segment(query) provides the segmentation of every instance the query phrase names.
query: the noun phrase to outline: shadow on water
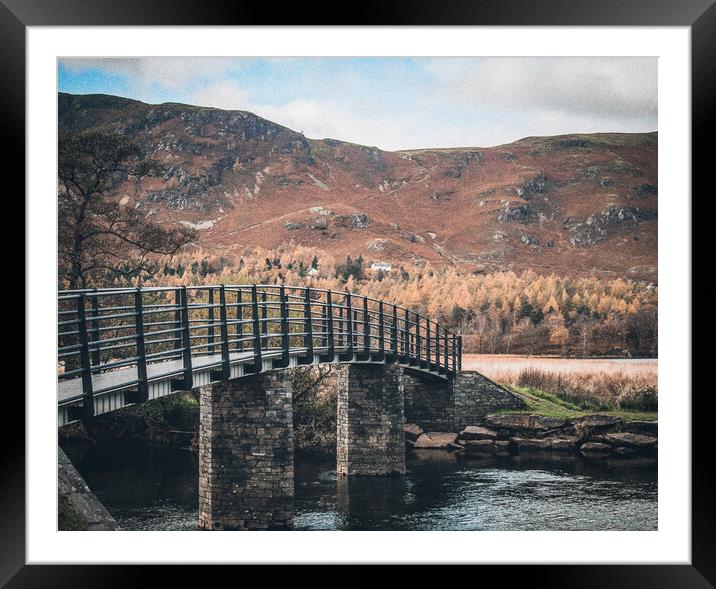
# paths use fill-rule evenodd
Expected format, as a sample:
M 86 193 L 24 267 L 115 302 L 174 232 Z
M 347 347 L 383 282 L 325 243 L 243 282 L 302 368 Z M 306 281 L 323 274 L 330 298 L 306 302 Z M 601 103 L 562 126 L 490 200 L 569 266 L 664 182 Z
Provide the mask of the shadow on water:
M 657 529 L 657 471 L 655 459 L 609 459 L 585 461 L 577 457 L 518 456 L 502 458 L 466 459 L 440 450 L 410 453 L 405 477 L 335 477 L 335 460 L 296 460 L 295 479 L 296 510 L 295 529 L 312 530 L 652 530 Z M 68 453 L 95 493 L 115 517 L 122 528 L 138 530 L 193 530 L 197 528 L 198 470 L 196 454 L 184 451 L 148 451 L 144 449 L 107 450 L 92 448 L 82 455 L 67 449 Z

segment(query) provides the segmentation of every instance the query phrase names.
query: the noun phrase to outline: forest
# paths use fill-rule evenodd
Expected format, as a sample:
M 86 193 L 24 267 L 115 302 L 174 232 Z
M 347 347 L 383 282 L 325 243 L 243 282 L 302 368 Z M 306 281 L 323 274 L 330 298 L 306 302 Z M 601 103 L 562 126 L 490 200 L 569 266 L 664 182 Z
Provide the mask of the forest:
M 130 284 L 159 285 L 246 284 L 250 283 L 303 285 L 349 291 L 398 304 L 430 317 L 463 334 L 464 352 L 475 353 L 579 356 L 652 357 L 658 356 L 657 331 L 658 288 L 654 284 L 620 278 L 605 279 L 592 276 L 573 276 L 543 275 L 530 270 L 518 274 L 509 271 L 489 273 L 471 272 L 457 266 L 436 267 L 418 263 L 399 265 L 388 272 L 371 270 L 361 256 L 338 260 L 314 248 L 290 244 L 274 250 L 247 247 L 235 253 L 220 256 L 207 254 L 192 246 L 177 254 L 157 258 L 151 272 L 109 272 L 103 282 L 105 286 Z

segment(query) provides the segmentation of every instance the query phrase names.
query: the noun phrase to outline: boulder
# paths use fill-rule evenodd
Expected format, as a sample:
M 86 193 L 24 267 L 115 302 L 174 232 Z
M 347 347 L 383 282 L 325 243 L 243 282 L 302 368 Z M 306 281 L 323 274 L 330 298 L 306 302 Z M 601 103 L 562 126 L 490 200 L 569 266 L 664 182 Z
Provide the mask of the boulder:
M 618 429 L 623 432 L 627 432 L 637 434 L 658 437 L 658 421 L 632 421 L 630 422 L 624 422 Z
M 516 444 L 519 452 L 532 452 L 549 451 L 551 448 L 551 440 L 545 439 L 515 438 L 510 438 L 511 441 Z
M 517 431 L 526 430 L 540 432 L 557 429 L 565 426 L 567 422 L 565 420 L 551 417 L 536 415 L 510 414 L 506 415 L 489 415 L 484 419 L 484 424 L 490 428 Z
M 624 432 L 607 433 L 604 437 L 607 442 L 617 446 L 631 448 L 640 451 L 648 451 L 652 449 L 656 446 L 658 440 L 654 437 Z
M 467 426 L 462 432 L 461 430 L 459 437 L 463 440 L 493 440 L 498 438 L 498 432 L 489 428 L 480 426 Z
M 464 444 L 465 452 L 470 455 L 475 454 L 494 454 L 496 450 L 495 442 L 492 440 L 482 439 L 484 440 L 472 440 L 468 441 Z
M 457 434 L 453 433 L 435 432 L 427 432 L 419 436 L 416 440 L 414 446 L 417 449 L 451 449 L 457 438 Z
M 583 444 L 580 449 L 582 454 L 586 457 L 605 457 L 609 455 L 611 448 L 608 444 L 603 443 L 599 442 L 588 442 Z
M 424 433 L 422 428 L 419 425 L 411 423 L 407 423 L 404 428 L 406 440 L 415 441 Z
M 601 415 L 597 414 L 593 414 L 572 420 L 571 422 L 575 427 L 579 427 L 595 431 L 606 431 L 615 428 L 617 425 L 622 423 L 622 419 L 618 417 L 614 416 Z
M 559 438 L 550 440 L 550 447 L 552 451 L 559 452 L 574 452 L 576 448 L 576 439 L 572 438 Z

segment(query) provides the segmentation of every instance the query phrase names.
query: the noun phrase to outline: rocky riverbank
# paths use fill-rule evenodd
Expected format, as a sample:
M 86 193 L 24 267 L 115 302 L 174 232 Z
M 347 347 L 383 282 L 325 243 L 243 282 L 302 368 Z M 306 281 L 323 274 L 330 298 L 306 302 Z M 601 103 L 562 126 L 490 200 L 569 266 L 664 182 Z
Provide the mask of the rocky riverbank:
M 481 422 L 465 427 L 461 432 L 424 432 L 417 424 L 407 424 L 405 428 L 407 450 L 420 450 L 431 449 L 455 452 L 460 456 L 468 457 L 491 456 L 507 456 L 520 453 L 556 453 L 564 455 L 574 454 L 589 458 L 656 456 L 658 449 L 658 425 L 656 421 L 625 421 L 618 417 L 602 415 L 591 415 L 574 419 L 560 419 L 537 415 L 487 415 Z

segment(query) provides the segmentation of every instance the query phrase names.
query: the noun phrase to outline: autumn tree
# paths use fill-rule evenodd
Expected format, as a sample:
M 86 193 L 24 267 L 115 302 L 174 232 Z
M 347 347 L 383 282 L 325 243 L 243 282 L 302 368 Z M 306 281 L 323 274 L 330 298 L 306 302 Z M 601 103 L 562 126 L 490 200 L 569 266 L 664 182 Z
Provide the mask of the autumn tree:
M 58 144 L 58 249 L 60 282 L 72 289 L 101 284 L 108 273 L 121 276 L 127 280 L 142 273 L 151 275 L 159 269 L 150 259 L 151 254 L 172 254 L 193 238 L 193 231 L 185 228 L 167 228 L 150 220 L 142 210 L 115 194 L 119 185 L 126 181 L 134 184 L 134 199 L 137 195 L 140 180 L 158 168 L 153 161 L 143 158 L 138 144 L 119 134 L 93 131 L 78 133 L 61 133 Z

